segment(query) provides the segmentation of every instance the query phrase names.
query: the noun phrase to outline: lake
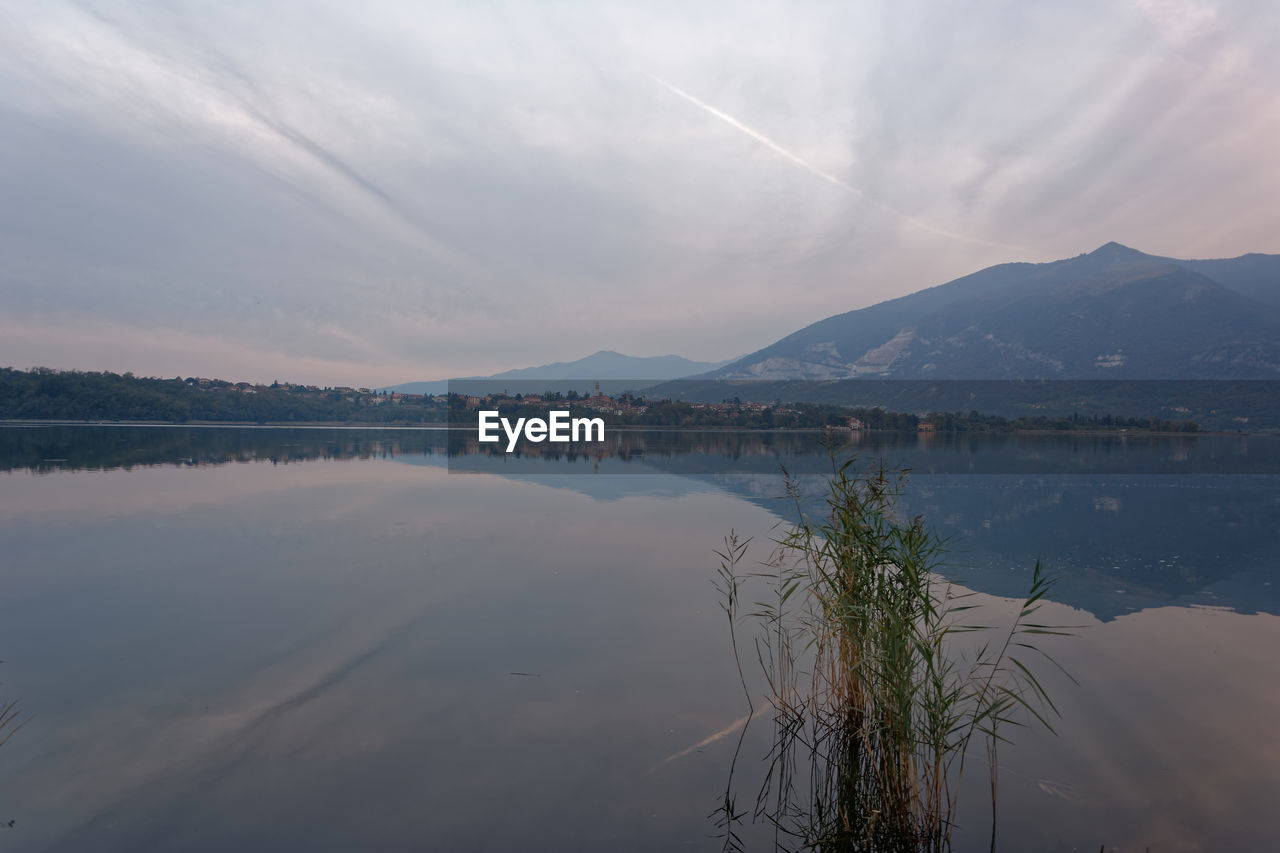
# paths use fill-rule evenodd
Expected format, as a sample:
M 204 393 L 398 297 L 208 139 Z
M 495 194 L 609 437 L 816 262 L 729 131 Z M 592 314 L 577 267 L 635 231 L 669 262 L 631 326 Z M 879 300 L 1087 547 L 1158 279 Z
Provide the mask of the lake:
M 715 579 L 718 549 L 731 529 L 754 540 L 752 556 L 763 560 L 779 525 L 796 517 L 778 466 L 800 479 L 803 509 L 818 513 L 830 449 L 810 433 L 621 433 L 602 451 L 507 456 L 443 431 L 105 426 L 0 427 L 0 702 L 17 698 L 29 720 L 0 751 L 0 848 L 18 851 L 69 850 L 721 850 L 714 821 L 746 710 Z M 1050 671 L 1045 678 L 1061 713 L 1056 735 L 1028 727 L 999 749 L 998 844 L 1005 850 L 1260 850 L 1280 838 L 1280 502 L 1280 438 L 1273 436 L 1015 435 L 985 436 L 841 435 L 839 451 L 912 469 L 901 509 L 924 517 L 949 544 L 942 575 L 977 596 L 992 619 L 1012 618 L 1038 557 L 1057 579 L 1044 620 L 1078 627 L 1048 648 L 1079 684 Z M 984 754 L 979 749 L 963 788 L 956 850 L 987 850 L 991 817 Z M 770 734 L 764 717 L 747 726 L 736 781 L 742 801 L 753 800 Z M 748 824 L 740 830 L 752 849 L 770 849 L 771 832 Z

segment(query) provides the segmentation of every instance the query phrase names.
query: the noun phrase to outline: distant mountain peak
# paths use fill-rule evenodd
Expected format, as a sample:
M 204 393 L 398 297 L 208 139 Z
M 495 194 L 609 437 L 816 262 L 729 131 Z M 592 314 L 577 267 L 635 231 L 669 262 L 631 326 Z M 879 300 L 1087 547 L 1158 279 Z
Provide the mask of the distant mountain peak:
M 540 381 L 560 382 L 598 380 L 607 393 L 618 393 L 624 390 L 636 390 L 654 382 L 681 378 L 719 368 L 728 362 L 697 362 L 674 354 L 640 357 L 630 356 L 611 350 L 599 350 L 584 358 L 569 362 L 558 362 L 532 367 L 509 370 L 487 376 L 460 377 L 450 380 L 406 383 L 390 387 L 386 390 L 409 393 L 443 394 L 449 390 L 449 382 Z
M 1152 256 L 1112 240 L 1085 255 L 1045 264 L 1000 264 L 927 290 L 821 320 L 710 374 L 708 378 L 779 380 L 902 379 L 1280 379 L 1280 256 L 1259 255 L 1208 261 L 1188 261 Z
M 1140 257 L 1146 254 L 1115 241 L 1110 241 L 1089 254 L 1093 257 Z

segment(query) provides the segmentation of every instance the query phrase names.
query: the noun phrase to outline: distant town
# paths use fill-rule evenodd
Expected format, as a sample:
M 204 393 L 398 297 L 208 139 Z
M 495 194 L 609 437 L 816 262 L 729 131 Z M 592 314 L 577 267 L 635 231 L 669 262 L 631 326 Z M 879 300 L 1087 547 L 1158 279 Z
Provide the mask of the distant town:
M 287 424 L 302 423 L 475 426 L 476 412 L 482 408 L 501 408 L 504 414 L 534 417 L 555 409 L 583 409 L 608 416 L 609 427 L 773 429 L 832 429 L 910 432 L 1041 430 L 1143 430 L 1167 432 L 1198 432 L 1195 421 L 1106 415 L 1034 416 L 1011 418 L 977 412 L 895 412 L 879 406 L 847 406 L 825 403 L 743 400 L 735 395 L 716 402 L 655 399 L 632 393 L 602 394 L 598 383 L 581 393 L 574 390 L 529 394 L 504 390 L 479 396 L 467 394 L 422 395 L 359 387 L 306 385 L 276 381 L 266 384 L 197 377 L 165 379 L 101 372 L 0 368 L 0 419 L 15 421 L 110 421 L 185 424 L 216 423 Z

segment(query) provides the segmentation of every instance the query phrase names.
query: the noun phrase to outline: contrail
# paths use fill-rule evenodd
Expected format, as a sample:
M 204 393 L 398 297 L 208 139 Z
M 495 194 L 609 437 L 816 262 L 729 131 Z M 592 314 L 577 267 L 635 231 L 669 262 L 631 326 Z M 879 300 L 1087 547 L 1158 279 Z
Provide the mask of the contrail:
M 784 158 L 811 173 L 861 199 L 882 212 L 914 227 L 955 240 L 988 246 L 1026 250 L 1021 247 L 981 239 L 943 229 L 905 214 L 873 198 L 857 187 L 812 164 L 768 137 L 731 116 L 649 72 L 643 72 L 646 76 L 673 93 L 685 99 L 742 132 Z
M 757 710 L 753 709 L 749 714 L 730 724 L 720 731 L 713 734 L 703 740 L 667 757 L 652 767 L 647 773 L 653 773 L 671 762 L 683 757 L 701 748 L 717 741 L 733 733 L 745 725 L 754 717 Z

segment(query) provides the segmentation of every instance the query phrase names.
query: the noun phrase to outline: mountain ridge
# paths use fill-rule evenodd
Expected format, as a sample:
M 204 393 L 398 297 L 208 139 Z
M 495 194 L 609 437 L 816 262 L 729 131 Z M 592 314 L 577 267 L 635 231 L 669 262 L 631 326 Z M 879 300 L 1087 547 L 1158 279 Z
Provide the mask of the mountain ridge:
M 1114 241 L 1072 258 L 1036 264 L 1017 262 L 996 265 L 931 288 L 820 320 L 728 365 L 690 378 L 709 379 L 829 380 L 834 379 L 1280 379 L 1280 255 L 1248 254 L 1239 258 L 1189 261 L 1149 255 Z
M 511 369 L 486 376 L 458 377 L 446 380 L 411 382 L 380 389 L 394 392 L 437 395 L 447 393 L 450 382 L 484 383 L 506 381 L 520 382 L 533 381 L 584 381 L 601 380 L 615 387 L 620 380 L 639 387 L 647 383 L 675 379 L 693 374 L 717 369 L 730 361 L 698 362 L 674 354 L 642 357 L 630 356 L 611 350 L 600 350 L 582 358 L 568 362 L 554 362 L 538 366 Z

